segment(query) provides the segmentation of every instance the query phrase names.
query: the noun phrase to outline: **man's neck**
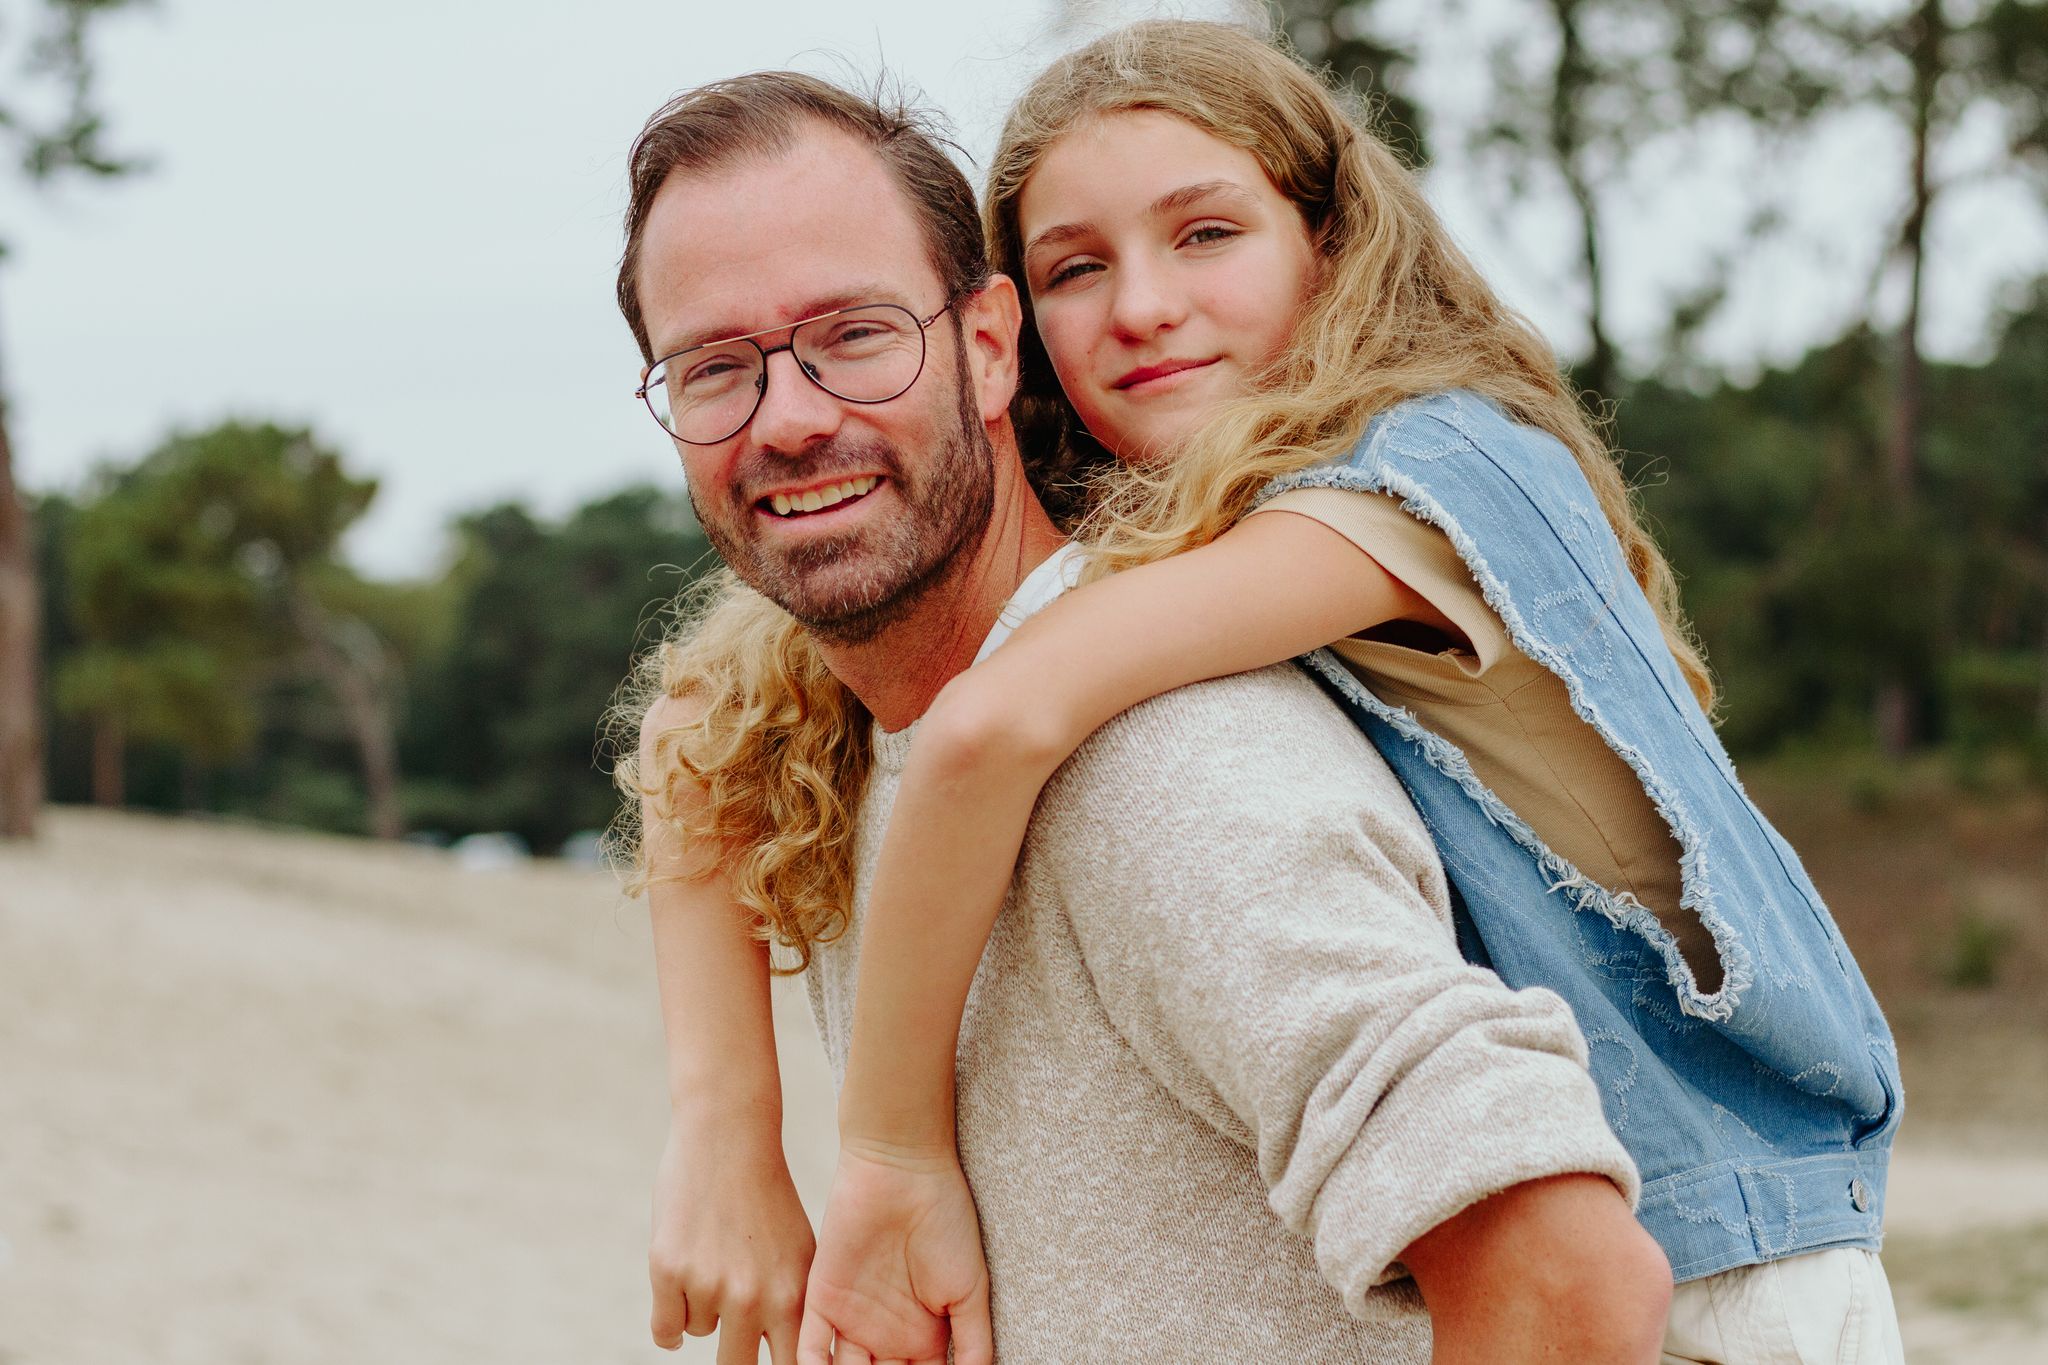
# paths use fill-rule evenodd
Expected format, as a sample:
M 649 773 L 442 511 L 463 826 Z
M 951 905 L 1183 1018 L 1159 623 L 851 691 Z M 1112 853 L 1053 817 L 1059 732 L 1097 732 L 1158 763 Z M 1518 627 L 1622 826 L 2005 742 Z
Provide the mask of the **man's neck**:
M 998 479 L 995 509 L 980 543 L 964 552 L 951 570 L 922 596 L 909 617 L 859 645 L 818 645 L 827 667 L 856 694 L 886 732 L 903 729 L 921 717 L 943 686 L 971 664 L 1002 608 L 1026 576 L 1065 542 L 1020 475 Z

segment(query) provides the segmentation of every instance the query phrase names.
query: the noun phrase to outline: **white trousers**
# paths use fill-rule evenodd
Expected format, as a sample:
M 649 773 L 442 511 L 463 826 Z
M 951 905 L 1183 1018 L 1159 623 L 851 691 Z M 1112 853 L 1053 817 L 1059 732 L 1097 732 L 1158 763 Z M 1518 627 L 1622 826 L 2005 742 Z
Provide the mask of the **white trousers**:
M 1731 1270 L 1676 1286 L 1661 1359 L 1662 1365 L 1904 1365 L 1903 1350 L 1889 1283 L 1877 1255 L 1861 1248 L 1835 1248 Z

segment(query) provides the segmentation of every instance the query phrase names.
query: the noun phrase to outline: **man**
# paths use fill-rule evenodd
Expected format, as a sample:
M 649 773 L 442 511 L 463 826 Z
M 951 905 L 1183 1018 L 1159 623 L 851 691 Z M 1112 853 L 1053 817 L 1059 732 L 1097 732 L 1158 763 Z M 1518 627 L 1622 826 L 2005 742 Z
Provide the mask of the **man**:
M 995 1332 L 1006 1360 L 1427 1360 L 1449 1360 L 1654 1359 L 1669 1272 L 1627 1211 L 1635 1173 L 1602 1119 L 1568 1011 L 1547 993 L 1513 994 L 1457 958 L 1441 869 L 1419 820 L 1370 746 L 1297 670 L 1277 667 L 1155 698 L 1105 726 L 1048 786 L 971 998 L 960 1044 L 959 1146 L 983 1226 Z M 734 572 L 797 619 L 877 724 L 852 930 L 817 948 L 808 983 L 834 1068 L 844 1075 L 866 883 L 914 724 L 937 692 L 1056 581 L 1063 538 L 1030 487 L 1010 419 L 1020 314 L 1013 284 L 985 272 L 971 192 L 943 155 L 904 118 L 806 77 L 767 73 L 691 92 L 658 114 L 635 147 L 620 300 L 648 361 L 692 354 L 654 403 L 681 451 L 698 517 Z M 945 1322 L 903 1323 L 816 1277 L 843 1338 L 901 1357 L 943 1355 Z M 842 370 L 821 330 L 849 311 L 920 363 Z M 978 1323 L 961 1322 L 962 1358 L 983 1356 Z

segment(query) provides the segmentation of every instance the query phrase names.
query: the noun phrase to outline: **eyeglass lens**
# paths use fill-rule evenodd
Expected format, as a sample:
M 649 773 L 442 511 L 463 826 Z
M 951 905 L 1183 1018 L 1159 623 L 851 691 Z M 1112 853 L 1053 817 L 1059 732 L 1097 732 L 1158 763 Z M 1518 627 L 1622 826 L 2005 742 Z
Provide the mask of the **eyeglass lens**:
M 788 347 L 810 381 L 834 396 L 856 403 L 881 403 L 901 395 L 918 379 L 924 360 L 924 332 L 914 314 L 898 305 L 883 304 L 847 310 L 807 321 L 792 330 Z M 768 351 L 749 338 L 698 347 L 662 362 L 647 378 L 646 400 L 660 424 L 681 441 L 712 445 L 735 434 L 751 419 L 766 390 Z

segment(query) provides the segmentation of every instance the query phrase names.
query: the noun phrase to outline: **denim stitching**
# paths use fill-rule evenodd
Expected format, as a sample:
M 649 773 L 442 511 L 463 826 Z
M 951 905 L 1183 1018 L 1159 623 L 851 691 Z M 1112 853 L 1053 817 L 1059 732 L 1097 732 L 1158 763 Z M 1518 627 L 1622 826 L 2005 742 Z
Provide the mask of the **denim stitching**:
M 1634 1048 L 1625 1036 L 1610 1031 L 1586 1032 L 1585 1039 L 1590 1051 L 1594 1044 L 1604 1043 L 1619 1047 L 1627 1057 L 1626 1069 L 1616 1074 L 1607 1086 L 1614 1099 L 1616 1113 L 1610 1123 L 1618 1136 L 1629 1126 L 1630 1118 L 1628 1092 L 1633 1089 L 1639 1070 L 1638 1060 Z

